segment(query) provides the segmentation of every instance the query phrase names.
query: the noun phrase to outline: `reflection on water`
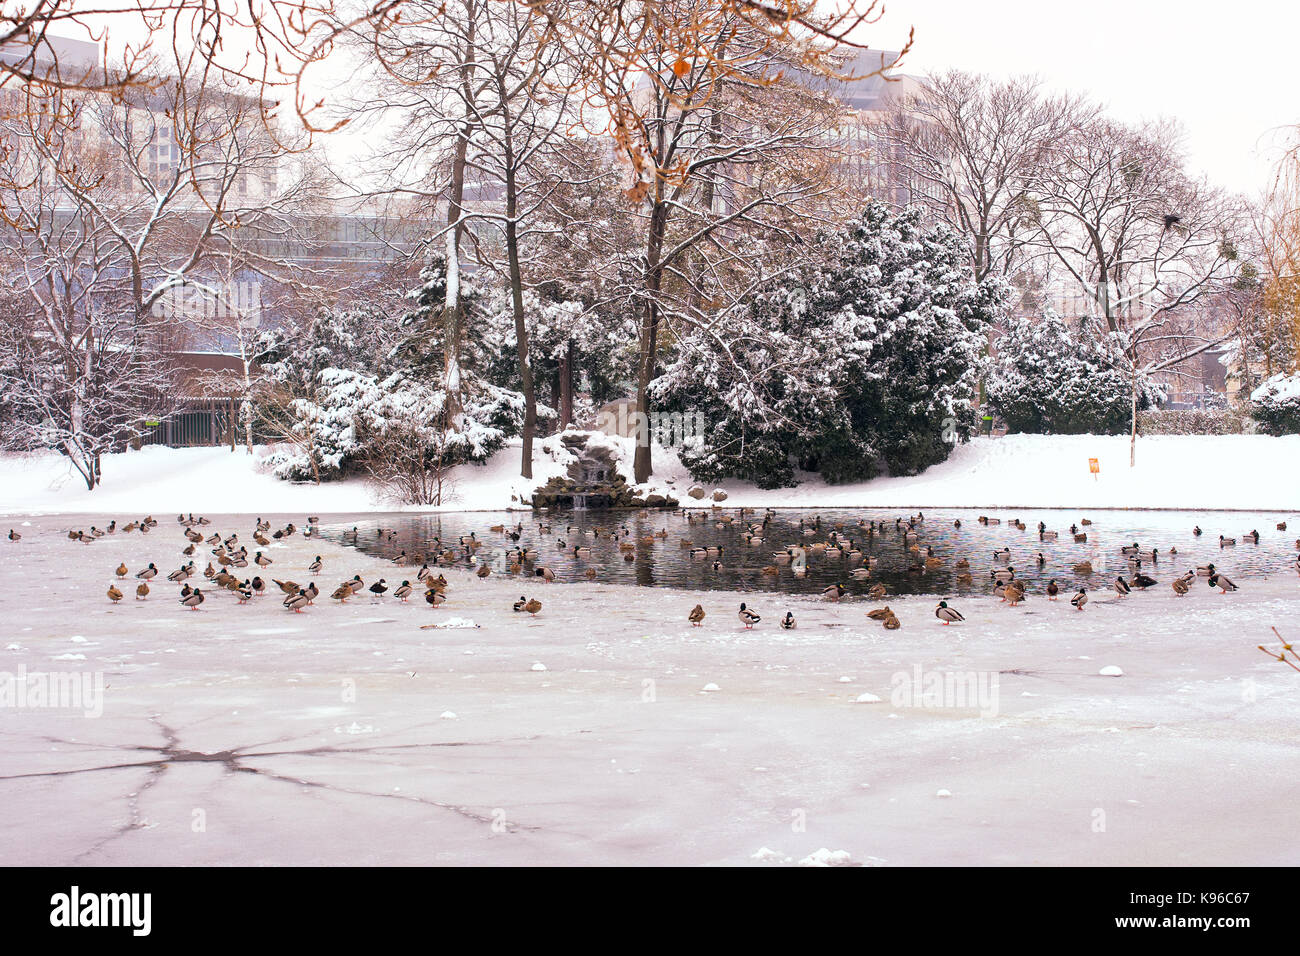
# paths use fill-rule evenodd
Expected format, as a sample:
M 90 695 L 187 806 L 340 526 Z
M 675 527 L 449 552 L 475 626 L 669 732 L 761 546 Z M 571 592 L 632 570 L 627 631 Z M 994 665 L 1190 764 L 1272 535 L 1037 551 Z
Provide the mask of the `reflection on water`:
M 531 575 L 538 564 L 553 569 L 559 582 L 588 581 L 590 568 L 601 582 L 674 588 L 815 593 L 830 584 L 842 583 L 850 594 L 864 594 L 873 584 L 882 583 L 894 594 L 988 593 L 992 568 L 1010 566 L 1037 591 L 1054 577 L 1064 590 L 1080 584 L 1108 587 L 1118 573 L 1132 576 L 1121 547 L 1137 543 L 1144 551 L 1142 571 L 1165 585 L 1173 575 L 1212 561 L 1232 578 L 1295 573 L 1300 516 L 1294 514 L 1121 511 L 1094 512 L 1036 511 L 1013 512 L 927 511 L 914 526 L 915 540 L 907 538 L 909 514 L 857 509 L 782 509 L 771 513 L 759 540 L 748 538 L 750 527 L 764 523 L 765 510 L 722 508 L 671 513 L 645 510 L 390 515 L 360 523 L 354 540 L 350 525 L 322 525 L 325 537 L 371 554 L 394 558 L 403 551 L 431 564 L 439 548 L 460 549 L 459 538 L 475 534 L 479 560 L 501 570 L 505 551 L 512 546 L 537 550 L 538 557 L 522 561 L 522 573 Z M 772 555 L 796 544 L 807 548 L 806 573 L 800 576 Z M 830 557 L 813 545 L 839 541 L 846 551 Z M 961 582 L 956 564 L 963 559 L 969 563 L 970 583 Z M 869 578 L 851 576 L 868 559 L 875 559 Z M 1037 534 L 1040 520 L 1059 537 L 1050 541 Z M 719 548 L 721 553 L 693 558 L 692 549 Z M 517 533 L 518 541 L 489 529 L 497 524 Z M 1219 534 L 1237 538 L 1236 547 L 1219 547 Z M 1074 524 L 1088 541 L 1077 543 L 1068 529 Z M 1243 535 L 1258 529 L 1259 544 L 1244 542 Z M 1075 572 L 1074 566 L 1088 560 L 1094 573 Z M 1002 523 L 980 524 L 980 513 Z M 863 558 L 850 558 L 850 548 L 860 549 Z M 994 556 L 1004 548 L 1010 552 L 1005 560 Z M 930 548 L 937 561 L 923 561 Z M 1275 528 L 1285 520 L 1290 531 Z

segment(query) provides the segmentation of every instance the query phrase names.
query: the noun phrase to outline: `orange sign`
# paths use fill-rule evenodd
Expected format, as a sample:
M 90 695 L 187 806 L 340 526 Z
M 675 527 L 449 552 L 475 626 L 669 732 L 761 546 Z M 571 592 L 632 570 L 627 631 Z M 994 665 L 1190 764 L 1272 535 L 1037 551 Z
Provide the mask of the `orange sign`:
M 1089 465 L 1090 473 L 1095 475 L 1099 473 L 1099 459 L 1095 458 L 1089 458 Z

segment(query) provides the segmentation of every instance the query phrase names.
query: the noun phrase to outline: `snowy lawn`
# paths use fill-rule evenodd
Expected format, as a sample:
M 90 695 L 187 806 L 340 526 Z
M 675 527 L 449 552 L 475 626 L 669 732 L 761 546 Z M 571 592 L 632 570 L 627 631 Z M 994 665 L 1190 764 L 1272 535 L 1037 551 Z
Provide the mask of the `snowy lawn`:
M 263 576 L 308 581 L 307 563 L 322 554 L 321 597 L 303 615 L 286 612 L 275 595 L 239 607 L 231 593 L 212 594 L 197 613 L 182 609 L 164 575 L 180 563 L 180 529 L 157 500 L 158 529 L 80 544 L 65 534 L 92 521 L 46 517 L 14 522 L 22 541 L 0 540 L 7 585 L 0 593 L 0 670 L 102 672 L 103 714 L 96 717 L 32 706 L 0 708 L 0 841 L 6 864 L 798 864 L 1300 864 L 1300 837 L 1278 823 L 1293 805 L 1300 753 L 1295 717 L 1300 674 L 1255 649 L 1276 642 L 1268 627 L 1299 638 L 1300 580 L 1294 573 L 1242 582 L 1242 592 L 1222 596 L 1199 579 L 1184 599 L 1166 584 L 1121 600 L 1100 592 L 1082 613 L 1037 594 L 1015 609 L 986 598 L 957 601 L 967 621 L 947 628 L 933 618 L 934 599 L 890 599 L 902 628 L 888 632 L 863 614 L 872 604 L 750 595 L 763 622 L 745 632 L 732 596 L 586 584 L 552 585 L 448 571 L 450 601 L 440 609 L 361 596 L 340 607 L 327 594 L 354 573 L 395 584 L 414 573 L 299 534 L 264 549 L 275 562 Z M 133 573 L 152 559 L 162 571 L 147 602 L 134 601 L 135 577 L 118 582 L 127 599 L 115 607 L 104 596 L 120 561 Z M 962 675 L 934 708 L 922 706 L 934 675 Z M 215 518 L 212 529 L 251 538 L 252 518 Z M 544 602 L 536 619 L 510 610 L 521 593 Z M 685 620 L 698 600 L 709 615 L 700 629 Z M 793 632 L 776 626 L 787 608 L 799 619 Z
M 723 482 L 728 506 L 812 506 L 937 507 L 1147 508 L 1292 511 L 1300 508 L 1300 436 L 1155 436 L 1139 439 L 1137 468 L 1130 468 L 1128 440 L 1125 436 L 1014 436 L 977 439 L 956 449 L 950 459 L 915 477 L 885 478 L 850 485 L 829 485 L 811 475 L 795 488 L 764 490 L 739 482 Z M 225 511 L 331 513 L 393 510 L 393 502 L 378 500 L 371 485 L 359 480 L 312 485 L 286 483 L 258 470 L 256 457 L 222 448 L 172 449 L 153 447 L 106 458 L 103 487 L 89 493 L 59 456 L 0 456 L 0 514 L 78 512 L 131 513 L 144 502 L 161 513 Z M 554 437 L 536 443 L 533 480 L 520 479 L 517 439 L 482 466 L 464 465 L 452 471 L 447 510 L 500 510 L 517 506 L 552 475 L 561 474 L 571 458 Z M 690 505 L 686 492 L 694 483 L 671 449 L 655 447 L 653 479 L 641 490 L 671 495 Z M 622 471 L 631 476 L 632 441 L 602 436 L 599 440 L 613 447 Z M 1100 473 L 1095 477 L 1089 472 L 1089 458 L 1098 458 Z

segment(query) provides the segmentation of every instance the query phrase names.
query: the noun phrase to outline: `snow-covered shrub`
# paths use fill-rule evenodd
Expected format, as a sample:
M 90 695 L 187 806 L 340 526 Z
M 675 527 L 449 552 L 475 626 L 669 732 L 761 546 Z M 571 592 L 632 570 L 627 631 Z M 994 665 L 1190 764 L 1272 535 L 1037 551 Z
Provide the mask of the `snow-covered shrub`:
M 467 280 L 462 282 L 463 317 L 459 351 L 449 353 L 444 318 L 446 275 L 442 260 L 434 260 L 421 273 L 422 284 L 409 294 L 413 307 L 397 320 L 373 308 L 322 312 L 301 334 L 272 333 L 262 341 L 262 361 L 269 380 L 279 387 L 269 392 L 262 418 L 281 422 L 281 436 L 292 448 L 276 452 L 267 462 L 279 477 L 294 480 L 321 480 L 362 473 L 376 475 L 371 459 L 393 430 L 399 431 L 404 441 L 421 440 L 416 457 L 437 456 L 438 467 L 486 460 L 521 428 L 524 401 L 519 393 L 493 384 L 484 376 L 490 357 L 483 340 L 491 335 L 491 316 L 481 313 L 478 294 Z
M 1023 317 L 1010 318 L 1005 331 L 995 342 L 995 356 L 986 384 L 990 405 L 1006 422 L 1010 432 L 1068 434 L 1116 434 L 1129 430 L 1131 411 L 1131 383 L 1109 341 L 1090 320 L 1072 325 L 1050 310 L 1039 320 Z M 1155 396 L 1150 387 L 1143 385 L 1139 394 L 1139 410 L 1149 408 Z
M 947 457 L 955 443 L 967 440 L 976 426 L 974 405 L 987 327 L 1000 317 L 1007 292 L 1000 280 L 980 285 L 972 279 L 960 239 L 947 228 L 926 228 L 917 209 L 898 213 L 874 202 L 841 234 L 821 237 L 807 264 L 761 290 L 743 311 L 712 327 L 694 330 L 680 340 L 677 357 L 654 386 L 655 398 L 669 411 L 704 414 L 704 439 L 678 452 L 697 480 L 713 482 L 736 476 L 769 488 L 792 484 L 796 465 L 834 482 L 860 481 L 881 473 L 914 474 Z
M 1224 408 L 1218 409 L 1182 409 L 1152 408 L 1139 413 L 1138 420 L 1139 433 L 1145 435 L 1223 435 L 1242 434 L 1251 430 L 1251 423 L 1247 417 L 1236 411 Z
M 1253 405 L 1251 415 L 1258 423 L 1261 431 L 1274 436 L 1300 433 L 1300 372 L 1277 374 L 1263 382 L 1251 395 Z

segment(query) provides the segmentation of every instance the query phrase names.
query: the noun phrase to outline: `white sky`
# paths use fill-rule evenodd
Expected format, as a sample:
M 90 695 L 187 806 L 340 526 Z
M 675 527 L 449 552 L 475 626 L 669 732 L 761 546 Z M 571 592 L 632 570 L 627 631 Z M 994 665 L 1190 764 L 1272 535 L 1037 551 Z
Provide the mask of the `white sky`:
M 1271 178 L 1270 148 L 1278 142 L 1276 127 L 1300 123 L 1300 8 L 1293 0 L 1231 0 L 1215 3 L 1193 0 L 1091 0 L 1079 4 L 1056 0 L 890 0 L 881 21 L 865 37 L 880 49 L 898 49 L 911 25 L 917 30 L 914 51 L 903 64 L 903 72 L 922 74 L 952 68 L 998 75 L 1037 73 L 1050 87 L 1088 93 L 1125 121 L 1165 115 L 1181 120 L 1186 130 L 1189 164 L 1220 185 L 1255 196 L 1265 189 Z

